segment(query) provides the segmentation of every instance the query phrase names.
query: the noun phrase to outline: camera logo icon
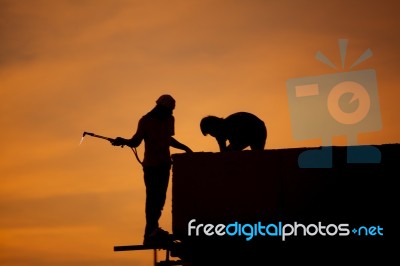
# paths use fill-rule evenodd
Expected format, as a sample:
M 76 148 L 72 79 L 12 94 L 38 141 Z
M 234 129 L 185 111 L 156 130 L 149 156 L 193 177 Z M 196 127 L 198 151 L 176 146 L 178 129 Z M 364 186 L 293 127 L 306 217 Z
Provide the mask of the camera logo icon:
M 348 141 L 347 152 L 347 163 L 380 163 L 381 153 L 376 147 L 368 145 L 358 145 L 357 134 L 378 130 L 382 128 L 376 74 L 374 69 L 365 70 L 353 71 L 291 79 L 287 80 L 287 93 L 288 97 L 292 130 L 295 139 L 301 140 L 310 139 L 322 139 L 321 149 L 311 149 L 299 154 L 298 163 L 300 168 L 332 168 L 332 137 L 337 136 L 346 136 Z M 339 44 L 343 68 L 346 52 L 347 40 L 341 39 Z M 350 68 L 354 67 L 371 56 L 372 52 L 369 48 Z M 336 68 L 321 52 L 317 52 L 316 58 L 329 65 Z

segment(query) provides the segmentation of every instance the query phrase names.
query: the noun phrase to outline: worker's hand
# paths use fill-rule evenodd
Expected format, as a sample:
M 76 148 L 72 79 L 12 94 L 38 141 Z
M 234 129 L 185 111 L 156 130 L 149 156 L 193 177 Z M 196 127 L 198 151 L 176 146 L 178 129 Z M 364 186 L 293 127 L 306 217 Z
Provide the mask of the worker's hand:
M 114 146 L 123 146 L 127 144 L 127 140 L 123 138 L 119 137 L 116 138 L 110 143 Z

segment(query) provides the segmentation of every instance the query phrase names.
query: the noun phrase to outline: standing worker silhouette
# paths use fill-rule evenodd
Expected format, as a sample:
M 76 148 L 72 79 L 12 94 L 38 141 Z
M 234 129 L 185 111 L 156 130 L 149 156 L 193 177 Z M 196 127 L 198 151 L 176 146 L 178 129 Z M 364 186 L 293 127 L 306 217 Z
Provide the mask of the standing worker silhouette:
M 143 140 L 145 145 L 144 158 L 142 163 L 144 175 L 144 181 L 146 189 L 146 202 L 145 206 L 146 224 L 143 244 L 146 245 L 159 243 L 167 240 L 170 234 L 159 227 L 159 222 L 166 199 L 166 194 L 169 182 L 171 165 L 170 146 L 188 152 L 193 152 L 189 147 L 181 143 L 174 138 L 174 120 L 173 111 L 175 107 L 175 99 L 170 95 L 166 94 L 159 97 L 156 101 L 156 106 L 139 120 L 137 130 L 130 140 L 118 136 L 111 144 L 115 146 L 123 146 L 136 147 L 140 145 Z
M 255 115 L 247 112 L 238 112 L 232 114 L 225 118 L 215 117 L 217 116 L 208 116 L 203 118 L 200 123 L 201 132 L 205 136 L 209 134 L 215 138 L 218 143 L 221 152 L 232 151 L 241 151 L 249 146 L 253 150 L 264 150 L 267 137 L 267 129 L 264 122 Z M 228 146 L 225 142 L 229 142 Z

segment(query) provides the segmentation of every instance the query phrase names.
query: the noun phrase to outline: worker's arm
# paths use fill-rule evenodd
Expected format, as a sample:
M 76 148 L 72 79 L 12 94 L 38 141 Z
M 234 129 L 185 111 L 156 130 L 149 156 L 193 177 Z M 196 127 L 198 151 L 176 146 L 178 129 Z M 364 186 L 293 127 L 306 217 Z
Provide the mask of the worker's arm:
M 177 149 L 183 150 L 187 152 L 193 152 L 189 147 L 183 144 L 178 141 L 173 137 L 171 137 L 170 146 Z
M 225 138 L 217 137 L 216 138 L 216 139 L 218 143 L 220 150 L 220 152 L 224 152 L 228 150 L 226 144 L 226 140 Z
M 138 124 L 138 127 L 136 132 L 132 137 L 131 139 L 126 139 L 121 137 L 117 137 L 112 143 L 112 145 L 117 146 L 122 146 L 137 147 L 140 145 L 144 138 L 143 122 L 141 119 Z

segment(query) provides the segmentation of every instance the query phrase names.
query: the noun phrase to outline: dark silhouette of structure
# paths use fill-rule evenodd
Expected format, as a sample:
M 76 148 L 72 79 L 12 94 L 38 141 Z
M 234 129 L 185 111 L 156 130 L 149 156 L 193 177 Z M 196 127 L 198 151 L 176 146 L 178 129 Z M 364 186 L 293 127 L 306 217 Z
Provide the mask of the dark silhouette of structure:
M 300 148 L 220 153 L 202 152 L 173 155 L 172 184 L 172 234 L 182 242 L 182 251 L 180 257 L 190 265 L 268 265 L 274 262 L 286 264 L 295 262 L 310 265 L 319 265 L 334 261 L 361 264 L 377 258 L 381 264 L 389 263 L 389 247 L 395 244 L 396 220 L 394 216 L 399 195 L 392 191 L 398 170 L 397 154 L 400 148 L 399 144 L 376 145 L 382 154 L 382 163 L 371 163 L 349 164 L 346 159 L 347 147 L 333 147 L 333 167 L 324 169 L 302 168 L 298 167 L 298 158 L 301 153 L 310 148 Z M 217 225 L 236 224 L 249 227 L 231 227 L 230 232 L 237 232 L 234 236 L 217 234 Z M 279 230 L 283 231 L 286 223 L 293 231 L 297 223 L 297 236 L 294 232 L 283 241 Z M 266 228 L 254 229 L 260 224 L 264 226 L 271 224 L 276 225 L 277 231 L 270 227 L 270 232 L 277 235 L 265 235 Z M 339 235 L 341 223 L 347 230 L 345 235 Z
M 167 250 L 166 261 L 155 262 L 155 265 L 215 266 L 226 265 L 248 265 L 295 264 L 320 265 L 334 263 L 340 264 L 347 263 L 359 265 L 376 260 L 383 265 L 390 265 L 397 253 L 392 248 L 397 246 L 397 220 L 396 216 L 398 193 L 394 192 L 400 144 L 385 144 L 376 146 L 382 153 L 381 163 L 348 164 L 346 158 L 347 147 L 332 147 L 333 155 L 333 168 L 299 168 L 298 163 L 299 154 L 310 148 L 299 148 L 221 153 L 199 152 L 172 155 L 173 162 L 172 173 L 172 230 L 175 241 L 159 246 L 115 246 L 114 251 L 122 251 L 146 249 Z M 270 230 L 277 235 L 261 235 L 267 229 L 262 228 L 257 232 L 248 227 L 234 236 L 216 234 L 216 225 L 240 224 L 257 225 L 271 224 L 282 225 L 277 231 Z M 298 224 L 296 236 L 293 231 L 283 242 L 280 232 L 285 224 L 293 226 Z M 349 229 L 346 236 L 340 236 L 338 226 L 342 224 Z M 246 239 L 251 231 L 254 238 Z M 179 259 L 170 261 L 169 256 Z
M 230 151 L 241 151 L 248 147 L 252 150 L 264 150 L 267 137 L 267 129 L 265 123 L 255 115 L 247 112 L 239 112 L 232 114 L 225 118 L 221 118 L 214 116 L 208 116 L 203 118 L 200 123 L 201 132 L 205 136 L 209 134 L 214 137 L 217 141 L 221 152 Z M 225 142 L 229 141 L 228 147 Z
M 173 97 L 167 94 L 159 97 L 156 102 L 156 106 L 139 120 L 136 133 L 129 139 L 118 137 L 112 141 L 112 145 L 117 146 L 121 146 L 138 147 L 144 139 L 145 147 L 143 163 L 144 181 L 146 188 L 146 203 L 145 207 L 146 221 L 146 225 L 144 235 L 144 244 L 155 244 L 166 241 L 170 237 L 168 232 L 160 228 L 158 223 L 165 203 L 170 174 L 171 164 L 170 146 L 188 152 L 193 152 L 189 147 L 181 143 L 174 138 L 174 121 L 173 111 L 175 107 L 175 101 Z

